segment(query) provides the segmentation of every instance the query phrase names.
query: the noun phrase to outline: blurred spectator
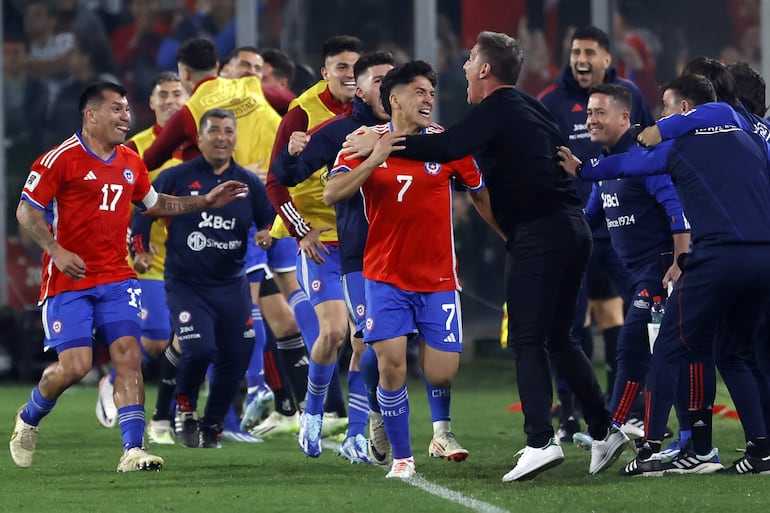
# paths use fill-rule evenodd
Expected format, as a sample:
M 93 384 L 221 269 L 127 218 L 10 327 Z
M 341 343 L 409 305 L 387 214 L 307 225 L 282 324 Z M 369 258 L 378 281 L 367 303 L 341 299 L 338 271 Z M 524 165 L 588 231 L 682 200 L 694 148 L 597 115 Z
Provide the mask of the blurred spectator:
M 161 39 L 159 31 L 163 29 L 157 26 L 158 0 L 129 0 L 129 6 L 132 22 L 116 29 L 110 37 L 110 42 L 118 69 L 122 70 L 121 79 L 128 91 L 129 100 L 134 108 L 134 122 L 141 127 L 148 126 L 153 123 L 154 117 L 144 99 L 151 95 L 155 78 L 158 73 L 156 65 L 156 56 L 160 47 Z
M 36 134 L 44 120 L 48 101 L 48 88 L 44 80 L 30 75 L 26 72 L 25 62 L 27 58 L 26 46 L 22 40 L 7 40 L 3 41 L 3 92 L 5 115 L 5 130 L 6 144 L 14 147 L 12 152 L 7 153 L 9 170 L 22 169 L 24 173 L 31 162 L 43 149 Z
M 439 122 L 445 126 L 454 125 L 470 109 L 467 100 L 467 84 L 462 68 L 463 60 L 460 54 L 458 37 L 453 31 L 448 19 L 443 16 L 438 16 L 437 61 L 434 66 L 438 77 L 437 93 L 439 104 Z
M 235 0 L 198 0 L 197 14 L 203 35 L 209 36 L 216 45 L 220 58 L 230 55 L 235 48 L 236 35 L 235 24 Z
M 102 80 L 119 83 L 109 46 L 92 47 L 88 41 L 78 39 L 74 48 L 69 55 L 67 68 L 68 74 L 66 79 L 51 102 L 44 125 L 44 138 L 46 147 L 52 147 L 78 130 L 81 126 L 81 117 L 79 113 L 79 97 L 86 86 L 92 82 Z
M 55 32 L 56 18 L 48 0 L 28 0 L 24 18 L 24 31 L 28 44 L 28 55 L 26 64 L 27 72 L 31 75 L 45 77 L 60 76 L 67 68 L 67 55 L 74 46 L 74 35 L 70 32 Z
M 629 26 L 629 20 L 634 19 L 627 9 L 619 8 L 613 12 L 613 32 L 615 43 L 617 60 L 615 64 L 619 75 L 634 82 L 640 90 L 650 106 L 656 106 L 660 104 L 660 91 L 655 74 L 655 53 L 652 48 L 661 46 L 651 32 Z
M 186 9 L 184 0 L 171 0 L 170 6 L 165 10 L 164 15 L 170 18 L 170 33 L 161 40 L 156 59 L 156 64 L 159 71 L 177 71 L 176 51 L 181 43 L 186 40 L 197 36 L 201 31 L 199 20 L 194 16 L 189 13 Z
M 56 15 L 56 23 L 54 29 L 54 33 L 69 33 L 73 34 L 75 38 L 87 40 L 91 45 L 108 45 L 107 33 L 100 17 L 92 11 L 87 8 L 78 4 L 78 0 L 55 0 L 53 10 Z
M 544 32 L 538 28 L 530 28 L 527 18 L 523 18 L 519 24 L 517 35 L 525 51 L 525 56 L 518 87 L 522 91 L 534 96 L 554 82 L 559 73 L 558 68 L 552 63 L 546 38 Z
M 6 242 L 8 287 L 8 304 L 17 311 L 36 305 L 39 296 L 42 279 L 42 250 L 27 233 L 24 229 L 20 227 L 18 236 L 8 235 Z
M 764 78 L 754 69 L 746 63 L 741 62 L 728 65 L 728 69 L 735 80 L 736 86 L 736 95 L 747 110 L 757 116 L 764 117 L 767 111 L 766 94 L 766 84 Z M 763 134 L 766 138 L 769 134 Z

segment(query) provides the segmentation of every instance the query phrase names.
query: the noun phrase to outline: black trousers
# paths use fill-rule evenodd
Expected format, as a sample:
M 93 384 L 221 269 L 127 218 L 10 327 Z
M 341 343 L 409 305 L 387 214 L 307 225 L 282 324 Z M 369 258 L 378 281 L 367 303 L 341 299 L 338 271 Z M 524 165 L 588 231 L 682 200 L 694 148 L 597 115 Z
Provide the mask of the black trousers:
M 591 364 L 578 344 L 569 335 L 576 307 L 576 301 L 591 250 L 592 243 L 589 227 L 582 216 L 554 215 L 518 225 L 507 245 L 508 252 L 506 264 L 506 296 L 509 314 L 509 347 L 513 348 L 516 362 L 517 382 L 525 420 L 524 425 L 528 447 L 543 447 L 554 434 L 550 419 L 553 391 L 550 364 L 565 379 L 583 406 L 584 417 L 594 438 L 603 439 L 609 424 L 609 413 L 605 407 L 601 390 Z

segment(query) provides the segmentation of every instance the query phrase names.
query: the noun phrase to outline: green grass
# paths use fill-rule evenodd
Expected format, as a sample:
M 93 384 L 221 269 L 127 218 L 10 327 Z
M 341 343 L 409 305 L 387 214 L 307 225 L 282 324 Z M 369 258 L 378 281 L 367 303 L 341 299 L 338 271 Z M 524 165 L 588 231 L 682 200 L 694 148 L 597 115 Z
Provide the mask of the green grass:
M 461 512 L 469 509 L 402 482 L 386 480 L 384 471 L 376 467 L 348 464 L 326 449 L 318 460 L 305 458 L 293 438 L 272 439 L 262 444 L 223 443 L 222 450 L 187 449 L 180 446 L 151 446 L 152 451 L 167 460 L 162 472 L 117 474 L 115 470 L 120 454 L 120 431 L 99 428 L 94 416 L 95 388 L 75 387 L 61 398 L 55 410 L 42 424 L 34 463 L 30 469 L 18 469 L 6 455 L 0 465 L 0 511 L 36 512 L 146 512 L 247 511 L 272 512 Z M 572 446 L 565 446 L 566 463 L 525 483 L 502 483 L 499 478 L 514 465 L 513 454 L 524 445 L 521 413 L 509 413 L 506 408 L 518 400 L 511 363 L 503 360 L 479 359 L 461 368 L 453 394 L 453 428 L 462 444 L 472 452 L 464 464 L 432 460 L 426 454 L 432 432 L 422 383 L 410 381 L 413 443 L 419 473 L 432 483 L 510 512 L 669 511 L 766 511 L 770 496 L 764 476 L 677 476 L 643 479 L 621 478 L 616 472 L 630 456 L 626 452 L 610 470 L 598 476 L 587 475 L 589 454 Z M 715 419 L 714 432 L 725 465 L 738 457 L 734 449 L 743 445 L 740 423 L 729 419 Z M 0 393 L 0 415 L 9 434 L 15 410 L 28 396 L 30 387 L 5 384 Z M 721 388 L 717 402 L 727 404 L 726 393 Z M 148 404 L 154 402 L 154 389 L 149 389 Z

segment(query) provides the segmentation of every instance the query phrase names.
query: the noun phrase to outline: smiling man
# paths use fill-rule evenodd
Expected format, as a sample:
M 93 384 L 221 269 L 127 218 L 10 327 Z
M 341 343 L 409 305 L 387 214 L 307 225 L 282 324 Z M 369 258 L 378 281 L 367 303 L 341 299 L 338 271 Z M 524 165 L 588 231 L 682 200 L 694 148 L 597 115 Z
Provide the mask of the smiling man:
M 583 160 L 593 157 L 600 153 L 602 147 L 591 139 L 586 122 L 586 111 L 590 88 L 602 84 L 620 84 L 631 92 L 630 124 L 651 125 L 653 120 L 646 102 L 638 89 L 631 81 L 620 78 L 612 66 L 608 35 L 596 27 L 584 27 L 576 30 L 572 37 L 569 62 L 554 84 L 542 92 L 538 97 L 557 120 L 561 132 L 571 150 Z M 614 357 L 617 340 L 623 320 L 623 302 L 618 296 L 627 286 L 628 276 L 612 248 L 607 228 L 603 224 L 592 231 L 594 246 L 590 259 L 586 280 L 579 297 L 577 314 L 573 326 L 573 335 L 580 339 L 590 335 L 584 327 L 587 308 L 591 311 L 593 319 L 603 336 L 608 369 L 607 396 L 611 395 L 615 376 Z M 557 376 L 560 407 L 560 441 L 569 441 L 579 427 L 572 394 L 561 378 Z M 575 186 L 583 201 L 587 201 L 591 187 L 577 180 Z

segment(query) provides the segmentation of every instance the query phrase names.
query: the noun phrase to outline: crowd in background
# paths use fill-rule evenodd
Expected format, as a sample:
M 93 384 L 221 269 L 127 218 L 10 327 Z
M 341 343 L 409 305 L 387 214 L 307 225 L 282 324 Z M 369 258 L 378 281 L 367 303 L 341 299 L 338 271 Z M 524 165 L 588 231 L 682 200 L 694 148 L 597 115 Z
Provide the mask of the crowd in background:
M 4 102 L 8 241 L 9 306 L 18 311 L 35 304 L 39 282 L 40 250 L 17 230 L 13 208 L 32 159 L 78 129 L 77 98 L 86 84 L 102 78 L 125 85 L 134 115 L 134 133 L 152 124 L 153 116 L 146 101 L 159 71 L 176 69 L 175 52 L 181 41 L 202 34 L 213 39 L 221 56 L 226 56 L 236 47 L 235 0 L 3 0 L 3 98 Z M 617 0 L 612 19 L 613 54 L 619 74 L 636 82 L 657 117 L 661 82 L 678 73 L 681 65 L 694 55 L 711 55 L 727 62 L 745 62 L 760 69 L 759 0 L 696 0 L 680 2 Z M 467 111 L 462 64 L 478 30 L 494 30 L 509 33 L 521 41 L 527 55 L 518 88 L 535 96 L 551 84 L 566 64 L 572 29 L 591 23 L 590 0 L 484 0 L 485 8 L 478 9 L 478 0 L 440 0 L 438 6 L 437 55 L 439 122 L 450 126 Z M 412 0 L 338 0 L 320 1 L 256 0 L 259 13 L 258 48 L 281 47 L 297 61 L 297 76 L 293 88 L 297 94 L 317 79 L 320 58 L 311 52 L 330 34 L 344 33 L 359 36 L 370 49 L 390 50 L 399 61 L 409 60 L 414 53 Z M 501 282 L 491 283 L 484 278 L 488 268 L 501 268 L 503 250 L 479 218 L 471 214 L 463 195 L 458 195 L 455 216 L 458 249 L 470 327 L 475 319 L 493 320 L 489 332 L 494 333 L 502 296 Z M 305 16 L 305 32 L 287 44 L 286 37 L 298 5 Z

